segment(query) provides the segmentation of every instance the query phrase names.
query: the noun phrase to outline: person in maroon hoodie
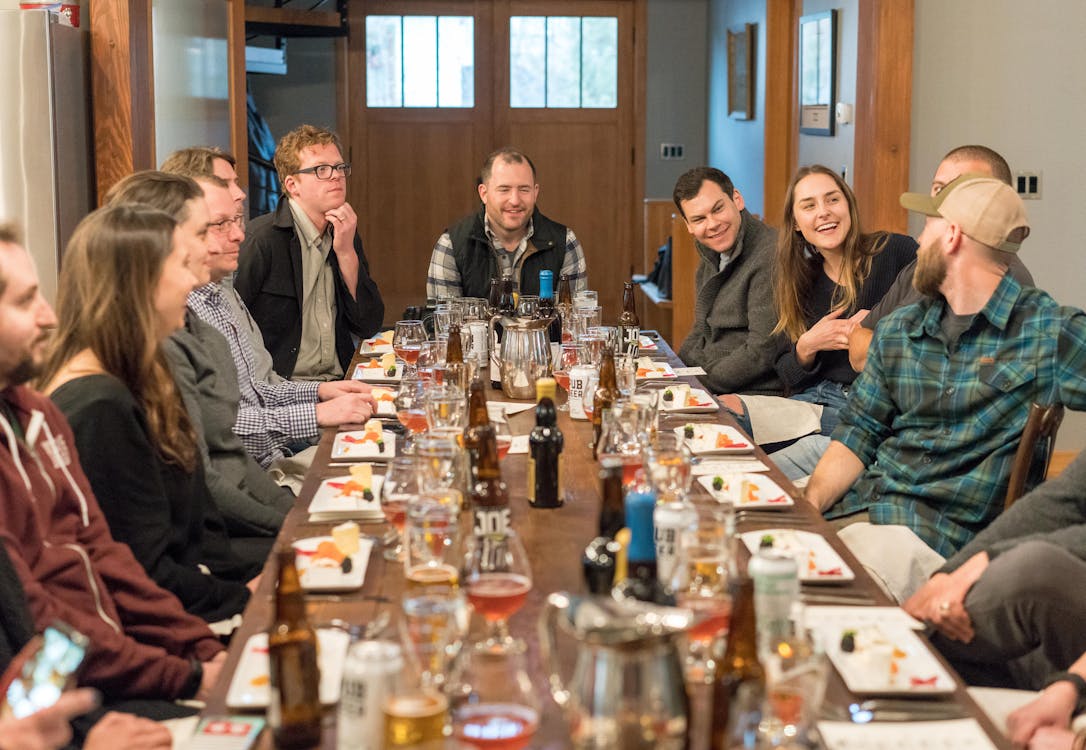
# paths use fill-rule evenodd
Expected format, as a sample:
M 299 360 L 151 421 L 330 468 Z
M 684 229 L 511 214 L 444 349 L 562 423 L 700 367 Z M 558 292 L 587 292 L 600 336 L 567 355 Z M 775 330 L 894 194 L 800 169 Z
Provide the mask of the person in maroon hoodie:
M 0 536 L 24 589 L 36 630 L 60 619 L 87 636 L 90 644 L 79 678 L 80 685 L 100 689 L 107 698 L 204 699 L 219 676 L 226 652 L 202 620 L 185 612 L 177 598 L 152 582 L 127 546 L 114 540 L 80 465 L 70 427 L 52 401 L 25 385 L 41 368 L 47 340 L 57 321 L 47 301 L 42 297 L 33 263 L 11 226 L 0 225 Z

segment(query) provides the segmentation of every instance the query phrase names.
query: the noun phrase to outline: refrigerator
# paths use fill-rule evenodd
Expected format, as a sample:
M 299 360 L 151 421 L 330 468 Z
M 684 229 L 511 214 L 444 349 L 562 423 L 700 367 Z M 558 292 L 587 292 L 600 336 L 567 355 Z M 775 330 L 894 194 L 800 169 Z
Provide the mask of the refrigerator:
M 44 295 L 54 304 L 57 276 L 62 251 L 76 225 L 93 207 L 94 168 L 90 119 L 89 36 L 86 30 L 62 25 L 53 14 L 39 10 L 0 10 L 0 221 L 16 221 L 23 230 L 26 247 L 35 259 Z

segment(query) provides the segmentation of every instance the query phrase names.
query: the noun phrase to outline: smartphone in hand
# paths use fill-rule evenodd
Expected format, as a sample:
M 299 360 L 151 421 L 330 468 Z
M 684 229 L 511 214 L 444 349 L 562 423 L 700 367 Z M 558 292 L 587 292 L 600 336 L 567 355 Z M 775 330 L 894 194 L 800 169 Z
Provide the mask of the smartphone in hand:
M 73 686 L 75 673 L 85 657 L 88 642 L 85 636 L 64 623 L 55 622 L 40 635 L 35 636 L 21 649 L 0 680 L 2 699 L 0 706 L 0 718 L 23 718 L 54 704 L 65 690 Z

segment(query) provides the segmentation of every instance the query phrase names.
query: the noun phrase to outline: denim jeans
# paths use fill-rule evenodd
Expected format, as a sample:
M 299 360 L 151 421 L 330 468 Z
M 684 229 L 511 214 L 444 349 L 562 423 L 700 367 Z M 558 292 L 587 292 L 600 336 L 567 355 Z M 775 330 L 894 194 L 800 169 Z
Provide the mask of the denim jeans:
M 772 453 L 768 457 L 785 475 L 791 482 L 811 474 L 823 454 L 830 444 L 830 436 L 818 434 L 804 437 L 784 448 Z
M 821 432 L 823 436 L 829 437 L 839 422 L 839 411 L 845 404 L 852 384 L 845 384 L 824 380 L 819 383 L 791 396 L 793 399 L 810 403 L 819 404 L 824 407 L 821 420 Z

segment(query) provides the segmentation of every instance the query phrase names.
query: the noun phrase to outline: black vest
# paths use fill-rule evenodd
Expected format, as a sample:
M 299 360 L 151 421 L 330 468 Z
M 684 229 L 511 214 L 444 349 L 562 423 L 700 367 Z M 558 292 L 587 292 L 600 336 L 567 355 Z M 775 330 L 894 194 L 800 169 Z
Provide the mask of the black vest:
M 452 253 L 459 271 L 463 296 L 488 298 L 491 277 L 500 276 L 498 263 L 484 229 L 484 208 L 476 213 L 465 217 L 447 230 L 452 244 Z M 565 256 L 565 247 L 567 228 L 547 218 L 536 208 L 532 215 L 533 234 L 529 241 L 534 250 L 529 249 L 522 258 L 519 277 L 520 293 L 527 295 L 539 295 L 539 271 L 552 270 L 557 286 Z

